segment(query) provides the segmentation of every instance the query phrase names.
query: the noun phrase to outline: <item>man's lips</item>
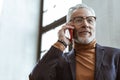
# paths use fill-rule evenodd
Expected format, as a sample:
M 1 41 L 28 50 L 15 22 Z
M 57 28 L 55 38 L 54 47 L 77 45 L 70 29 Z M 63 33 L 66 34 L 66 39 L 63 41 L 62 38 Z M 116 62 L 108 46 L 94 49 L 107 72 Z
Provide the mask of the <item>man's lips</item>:
M 90 33 L 90 31 L 81 31 L 78 33 Z

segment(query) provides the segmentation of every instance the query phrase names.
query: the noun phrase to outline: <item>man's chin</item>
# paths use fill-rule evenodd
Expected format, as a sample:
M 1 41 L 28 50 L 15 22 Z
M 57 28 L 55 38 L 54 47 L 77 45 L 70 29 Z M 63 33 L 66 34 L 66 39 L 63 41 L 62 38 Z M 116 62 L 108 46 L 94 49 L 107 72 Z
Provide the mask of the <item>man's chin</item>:
M 78 37 L 80 38 L 76 39 L 75 38 L 75 42 L 82 44 L 88 44 L 94 39 L 88 38 L 82 38 Z

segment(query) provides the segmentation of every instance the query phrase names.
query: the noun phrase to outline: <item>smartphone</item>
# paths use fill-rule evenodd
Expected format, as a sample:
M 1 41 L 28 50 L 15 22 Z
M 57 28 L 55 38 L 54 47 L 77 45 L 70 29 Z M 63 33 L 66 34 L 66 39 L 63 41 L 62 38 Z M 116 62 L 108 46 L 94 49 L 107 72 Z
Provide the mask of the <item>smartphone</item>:
M 73 29 L 69 29 L 70 39 L 69 38 L 70 42 L 72 42 L 73 36 Z

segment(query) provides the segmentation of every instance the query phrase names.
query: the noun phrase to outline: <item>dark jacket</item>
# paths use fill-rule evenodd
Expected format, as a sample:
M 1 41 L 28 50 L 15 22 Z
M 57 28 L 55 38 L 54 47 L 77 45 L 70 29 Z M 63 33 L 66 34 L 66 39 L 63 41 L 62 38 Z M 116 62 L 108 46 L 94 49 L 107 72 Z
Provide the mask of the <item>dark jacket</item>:
M 75 58 L 74 49 L 68 53 L 64 53 L 58 49 L 52 46 L 50 50 L 47 53 L 38 63 L 30 74 L 29 76 L 29 80 L 76 80 L 75 77 Z M 120 49 L 113 48 L 109 47 L 99 46 L 101 45 L 96 44 L 96 56 L 95 61 L 96 59 L 95 68 L 95 79 L 93 80 L 120 80 Z

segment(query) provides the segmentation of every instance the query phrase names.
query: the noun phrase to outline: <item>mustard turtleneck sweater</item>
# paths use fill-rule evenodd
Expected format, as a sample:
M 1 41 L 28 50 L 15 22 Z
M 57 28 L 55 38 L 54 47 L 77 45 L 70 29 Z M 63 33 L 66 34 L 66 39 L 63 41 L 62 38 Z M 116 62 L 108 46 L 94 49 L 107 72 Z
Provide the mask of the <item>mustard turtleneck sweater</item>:
M 96 40 L 93 40 L 91 43 L 87 44 L 81 44 L 75 43 L 74 47 L 75 49 L 75 55 L 76 53 L 75 57 L 76 56 L 75 60 L 76 58 L 76 80 L 94 80 L 94 76 L 95 64 L 95 48 Z

